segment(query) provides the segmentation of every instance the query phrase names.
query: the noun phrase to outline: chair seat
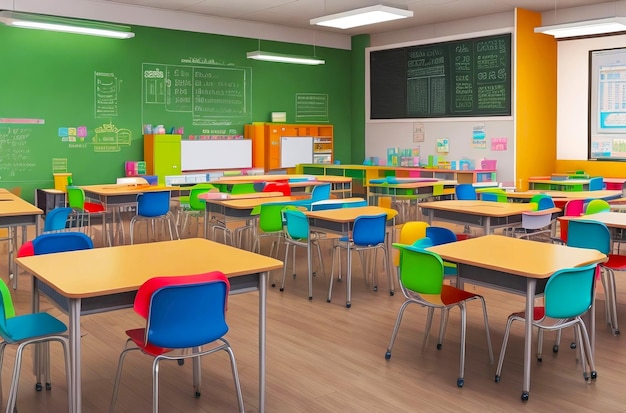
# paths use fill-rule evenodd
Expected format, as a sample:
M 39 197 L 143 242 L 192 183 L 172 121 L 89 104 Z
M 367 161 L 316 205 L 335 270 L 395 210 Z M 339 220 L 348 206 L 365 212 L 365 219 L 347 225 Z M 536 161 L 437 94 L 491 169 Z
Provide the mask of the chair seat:
M 47 313 L 36 313 L 34 314 L 27 314 L 13 317 L 6 320 L 7 331 L 0 330 L 0 334 L 4 340 L 10 343 L 18 342 L 23 340 L 64 333 L 67 329 L 64 323 Z
M 601 264 L 602 266 L 619 271 L 624 270 L 626 270 L 626 255 L 608 254 L 608 261 L 604 263 Z
M 85 202 L 83 208 L 86 211 L 90 213 L 95 213 L 104 212 L 105 210 L 104 206 L 98 203 L 89 202 Z
M 538 306 L 533 308 L 533 321 L 538 321 L 544 318 L 545 314 L 545 307 L 541 306 Z M 525 317 L 525 311 L 518 311 L 520 312 L 513 313 L 508 317 L 516 317 L 522 319 L 526 318 Z
M 172 350 L 152 345 L 149 342 L 146 346 L 145 339 L 145 328 L 139 328 L 137 329 L 127 330 L 126 333 L 131 340 L 143 351 L 148 354 L 152 356 L 156 356 L 164 354 Z

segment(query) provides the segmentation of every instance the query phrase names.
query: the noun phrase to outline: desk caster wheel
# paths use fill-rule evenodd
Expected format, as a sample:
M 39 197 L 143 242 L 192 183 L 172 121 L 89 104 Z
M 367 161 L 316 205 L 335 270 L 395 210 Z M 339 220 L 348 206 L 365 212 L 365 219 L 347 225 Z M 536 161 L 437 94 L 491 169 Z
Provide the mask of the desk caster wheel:
M 462 378 L 458 378 L 457 381 L 457 387 L 462 388 L 464 385 L 464 379 Z
M 497 383 L 499 383 L 501 379 L 500 375 L 495 375 L 494 381 Z
M 35 388 L 36 391 L 42 391 L 43 387 L 41 383 L 36 383 Z
M 529 393 L 525 391 L 523 393 L 522 391 L 521 400 L 524 402 L 528 401 L 529 397 Z
M 553 353 L 558 353 L 559 349 L 559 345 L 555 344 L 552 349 Z
M 51 390 L 51 383 L 46 383 L 45 386 L 46 390 Z
M 199 397 L 200 399 L 201 393 L 199 391 L 196 391 L 194 397 L 198 399 Z
M 436 346 L 437 350 L 441 350 L 442 348 L 442 344 L 440 343 L 439 342 Z
M 389 295 L 392 296 L 394 296 L 394 291 L 390 291 Z
M 591 371 L 591 380 L 594 381 L 597 379 L 597 372 L 595 371 Z
M 391 358 L 391 352 L 392 351 L 388 350 L 387 351 L 385 354 L 385 359 L 388 360 Z
M 183 366 L 185 362 L 185 360 L 184 359 L 181 359 L 177 360 L 177 362 L 179 366 Z
M 346 308 L 351 308 L 351 303 L 346 303 Z

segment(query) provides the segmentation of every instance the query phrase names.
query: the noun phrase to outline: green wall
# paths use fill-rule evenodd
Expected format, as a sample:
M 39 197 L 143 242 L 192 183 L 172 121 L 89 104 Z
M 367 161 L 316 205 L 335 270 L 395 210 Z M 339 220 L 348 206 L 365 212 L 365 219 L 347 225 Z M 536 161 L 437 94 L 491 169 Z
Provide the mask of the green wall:
M 312 123 L 327 122 L 335 126 L 335 157 L 345 163 L 351 162 L 351 71 L 351 51 L 317 47 L 314 54 L 326 60 L 325 66 L 306 66 L 248 60 L 245 53 L 259 48 L 259 40 L 134 26 L 136 36 L 128 41 L 12 28 L 0 26 L 0 39 L 4 56 L 0 71 L 0 188 L 22 187 L 24 198 L 32 200 L 34 189 L 54 186 L 52 172 L 72 172 L 75 185 L 112 182 L 124 173 L 124 160 L 143 160 L 143 124 L 163 124 L 167 130 L 184 127 L 184 137 L 191 135 L 241 135 L 244 123 L 269 120 L 272 111 L 287 111 L 287 123 Z M 313 46 L 263 41 L 260 50 L 312 56 Z M 324 108 L 307 118 L 306 98 L 321 95 Z

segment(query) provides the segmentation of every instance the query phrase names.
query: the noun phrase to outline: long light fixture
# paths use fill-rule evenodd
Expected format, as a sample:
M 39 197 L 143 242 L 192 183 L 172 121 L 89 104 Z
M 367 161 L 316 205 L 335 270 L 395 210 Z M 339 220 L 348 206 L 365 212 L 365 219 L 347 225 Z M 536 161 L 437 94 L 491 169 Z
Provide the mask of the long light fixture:
M 9 11 L 0 11 L 0 23 L 13 27 L 62 32 L 113 38 L 122 39 L 126 39 L 134 37 L 134 33 L 131 32 L 129 26 L 100 22 L 69 18 L 25 13 Z
M 537 27 L 534 30 L 535 33 L 542 33 L 554 36 L 556 38 L 563 38 L 584 36 L 588 36 L 626 31 L 626 17 L 612 17 L 610 18 L 572 22 L 568 23 Z
M 413 11 L 382 5 L 371 6 L 311 19 L 309 24 L 343 29 L 347 29 L 360 26 L 406 18 L 413 17 Z
M 268 52 L 258 50 L 247 53 L 247 58 L 250 59 L 265 61 L 297 64 L 310 65 L 320 65 L 325 64 L 324 60 L 316 57 L 312 57 L 295 55 L 276 53 Z

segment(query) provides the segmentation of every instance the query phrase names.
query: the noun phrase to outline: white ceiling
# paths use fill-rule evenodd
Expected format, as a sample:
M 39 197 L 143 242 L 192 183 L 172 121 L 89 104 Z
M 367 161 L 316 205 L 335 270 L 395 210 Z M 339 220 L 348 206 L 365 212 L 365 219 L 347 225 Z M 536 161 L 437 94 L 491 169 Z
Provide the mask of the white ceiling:
M 105 0 L 106 3 L 115 3 L 195 14 L 230 18 L 312 30 L 309 20 L 317 17 L 381 3 L 406 8 L 414 12 L 414 17 L 398 21 L 366 26 L 348 30 L 342 30 L 315 26 L 315 30 L 326 31 L 348 35 L 370 34 L 405 29 L 422 25 L 453 21 L 468 18 L 512 11 L 516 7 L 539 12 L 555 11 L 575 7 L 606 3 L 607 0 L 395 0 L 384 2 L 373 0 Z

